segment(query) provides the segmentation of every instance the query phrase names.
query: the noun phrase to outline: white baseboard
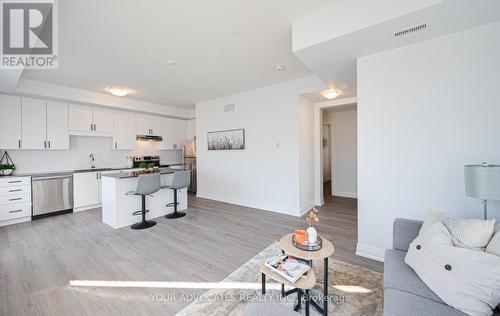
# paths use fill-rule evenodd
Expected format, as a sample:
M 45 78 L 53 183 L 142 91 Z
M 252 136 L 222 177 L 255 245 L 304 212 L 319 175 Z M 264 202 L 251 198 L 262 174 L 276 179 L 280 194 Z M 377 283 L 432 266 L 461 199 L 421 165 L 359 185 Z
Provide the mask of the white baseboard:
M 357 246 L 356 255 L 375 260 L 382 262 L 384 262 L 384 259 L 385 249 L 375 247 L 358 243 Z
M 307 203 L 303 206 L 301 208 L 300 212 L 300 216 L 302 216 L 309 211 L 314 207 L 317 205 L 312 201 L 308 203 Z
M 279 213 L 296 216 L 299 216 L 301 210 L 295 209 L 290 208 L 277 205 L 274 205 L 247 200 L 229 197 L 208 193 L 200 192 L 198 191 L 196 196 L 199 197 L 227 203 L 248 207 L 259 209 L 261 210 L 274 212 Z
M 31 216 L 26 217 L 20 218 L 8 220 L 0 222 L 0 226 L 6 226 L 20 223 L 25 222 L 31 221 Z
M 353 192 L 333 191 L 332 196 L 344 197 L 351 198 L 357 198 L 357 193 Z
M 89 210 L 102 207 L 102 204 L 97 204 L 93 205 L 87 206 L 75 208 L 74 207 L 73 212 L 77 212 Z

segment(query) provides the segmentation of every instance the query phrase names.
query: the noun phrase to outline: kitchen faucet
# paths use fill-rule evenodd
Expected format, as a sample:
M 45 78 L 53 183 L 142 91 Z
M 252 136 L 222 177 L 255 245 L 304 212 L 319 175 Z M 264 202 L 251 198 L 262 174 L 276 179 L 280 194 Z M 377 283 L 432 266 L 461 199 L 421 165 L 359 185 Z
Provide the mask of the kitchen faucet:
M 95 159 L 94 154 L 90 154 L 89 159 L 89 169 L 93 169 L 95 168 L 94 163 Z

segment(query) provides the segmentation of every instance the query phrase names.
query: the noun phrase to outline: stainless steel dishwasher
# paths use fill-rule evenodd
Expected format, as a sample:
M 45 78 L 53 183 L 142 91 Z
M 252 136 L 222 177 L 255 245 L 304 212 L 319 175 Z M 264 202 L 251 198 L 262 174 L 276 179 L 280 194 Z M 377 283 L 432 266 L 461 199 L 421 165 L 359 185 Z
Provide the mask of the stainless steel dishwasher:
M 32 218 L 41 217 L 61 213 L 72 212 L 73 208 L 73 174 L 57 174 L 59 175 L 43 176 L 36 176 L 32 177 L 32 201 L 33 205 L 32 212 Z

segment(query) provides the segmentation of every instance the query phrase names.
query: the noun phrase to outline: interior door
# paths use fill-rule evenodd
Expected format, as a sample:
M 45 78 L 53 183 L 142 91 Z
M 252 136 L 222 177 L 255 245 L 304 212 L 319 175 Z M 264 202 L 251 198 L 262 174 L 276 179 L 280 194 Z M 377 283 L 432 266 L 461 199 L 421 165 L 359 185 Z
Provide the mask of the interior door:
M 21 97 L 9 95 L 0 94 L 0 149 L 19 149 L 21 145 L 22 132 L 21 128 L 22 124 Z
M 93 122 L 92 119 L 92 107 L 85 105 L 80 105 L 70 104 L 68 109 L 69 111 L 69 131 L 87 132 L 91 132 L 92 128 L 91 126 Z
M 322 146 L 323 168 L 323 182 L 326 182 L 331 181 L 332 177 L 331 176 L 331 170 L 332 162 L 331 164 L 332 159 L 331 154 L 331 126 L 328 124 L 324 124 L 322 128 L 323 128 L 322 133 Z
M 111 110 L 94 107 L 93 110 L 93 119 L 94 127 L 96 132 L 105 133 L 113 133 L 114 127 L 114 111 Z
M 46 109 L 46 100 L 22 97 L 22 149 L 43 149 L 47 148 L 46 135 L 47 126 Z
M 61 149 L 59 150 L 69 149 L 68 117 L 68 104 L 60 102 L 51 101 L 47 101 L 47 147 L 50 149 Z

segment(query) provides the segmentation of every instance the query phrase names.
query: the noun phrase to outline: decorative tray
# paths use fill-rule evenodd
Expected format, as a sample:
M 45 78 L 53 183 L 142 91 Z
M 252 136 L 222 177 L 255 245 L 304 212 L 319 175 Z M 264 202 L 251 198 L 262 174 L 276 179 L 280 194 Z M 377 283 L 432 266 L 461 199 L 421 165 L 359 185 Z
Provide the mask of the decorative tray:
M 295 233 L 292 237 L 292 244 L 297 248 L 306 251 L 317 251 L 321 249 L 322 247 L 322 241 L 321 237 L 318 236 L 315 244 L 308 244 L 307 240 L 304 244 L 300 244 L 296 242 L 295 237 Z

